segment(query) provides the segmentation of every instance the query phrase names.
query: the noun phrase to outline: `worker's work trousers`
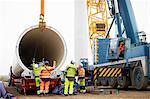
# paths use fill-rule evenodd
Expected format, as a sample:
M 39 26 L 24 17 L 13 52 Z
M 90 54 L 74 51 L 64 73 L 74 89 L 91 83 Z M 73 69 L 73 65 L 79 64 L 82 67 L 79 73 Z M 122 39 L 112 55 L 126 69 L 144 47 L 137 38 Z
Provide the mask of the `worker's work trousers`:
M 79 78 L 80 90 L 80 92 L 86 92 L 85 87 L 85 78 Z
M 46 95 L 49 91 L 50 82 L 50 78 L 41 78 L 40 87 L 40 93 L 45 93 Z
M 38 76 L 36 76 L 35 79 L 36 86 L 37 94 L 40 94 L 40 77 Z
M 68 93 L 68 88 L 69 90 L 69 94 L 73 94 L 73 90 L 74 80 L 71 81 L 67 79 L 69 78 L 65 77 L 64 90 L 64 94 L 67 95 Z

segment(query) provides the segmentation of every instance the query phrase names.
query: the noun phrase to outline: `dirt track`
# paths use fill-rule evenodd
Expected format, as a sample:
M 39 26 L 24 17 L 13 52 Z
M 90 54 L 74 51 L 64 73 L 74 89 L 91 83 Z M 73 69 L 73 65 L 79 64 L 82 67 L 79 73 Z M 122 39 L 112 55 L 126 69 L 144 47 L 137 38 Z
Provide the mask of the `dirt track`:
M 56 95 L 46 96 L 48 97 L 44 96 L 46 97 L 31 96 L 23 96 L 19 98 L 24 99 L 51 99 L 49 98 L 57 99 L 61 99 L 59 98 L 64 99 L 111 99 L 109 98 L 114 99 L 150 99 L 150 92 L 145 92 L 147 93 L 143 92 L 123 92 L 117 95 L 115 94 L 110 95 L 106 95 L 100 94 L 101 95 L 86 94 L 81 94 L 73 96 L 67 96 L 67 97 Z
M 111 99 L 109 98 L 114 99 L 150 99 L 150 88 L 146 89 L 148 90 L 141 91 L 137 91 L 134 89 L 129 89 L 128 91 L 126 90 L 127 91 L 123 90 L 119 90 L 117 93 L 115 92 L 111 94 L 106 93 L 108 94 L 106 94 L 102 92 L 95 93 L 91 94 L 93 93 L 80 94 L 72 96 L 68 96 L 54 95 L 44 96 L 40 97 L 42 96 L 30 95 L 25 95 L 27 96 L 21 95 L 17 92 L 16 92 L 15 88 L 11 87 L 7 87 L 7 90 L 11 93 L 19 97 L 19 99 Z

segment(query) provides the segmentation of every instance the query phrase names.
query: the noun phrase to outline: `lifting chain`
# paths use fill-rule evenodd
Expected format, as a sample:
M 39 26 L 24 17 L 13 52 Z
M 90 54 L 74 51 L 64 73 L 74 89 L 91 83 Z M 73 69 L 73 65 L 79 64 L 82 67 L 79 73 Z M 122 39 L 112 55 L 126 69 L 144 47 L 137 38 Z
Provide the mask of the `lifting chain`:
M 44 0 L 41 0 L 41 12 L 39 22 L 39 27 L 42 31 L 46 26 L 46 22 L 44 20 Z

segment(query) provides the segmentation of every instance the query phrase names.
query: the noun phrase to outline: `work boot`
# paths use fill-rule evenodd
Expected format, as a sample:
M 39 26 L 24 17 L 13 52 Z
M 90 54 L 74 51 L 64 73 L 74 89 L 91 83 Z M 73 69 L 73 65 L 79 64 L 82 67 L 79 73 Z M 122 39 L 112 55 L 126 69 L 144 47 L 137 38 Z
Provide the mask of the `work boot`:
M 82 93 L 86 93 L 86 90 L 83 90 Z
M 42 97 L 44 96 L 44 93 L 40 93 L 39 96 Z
M 68 96 L 68 94 L 63 94 L 63 96 Z
M 49 92 L 48 90 L 45 90 L 44 93 L 47 97 Z
M 86 90 L 80 90 L 80 93 L 86 93 Z
M 48 96 L 48 93 L 45 93 L 45 96 Z

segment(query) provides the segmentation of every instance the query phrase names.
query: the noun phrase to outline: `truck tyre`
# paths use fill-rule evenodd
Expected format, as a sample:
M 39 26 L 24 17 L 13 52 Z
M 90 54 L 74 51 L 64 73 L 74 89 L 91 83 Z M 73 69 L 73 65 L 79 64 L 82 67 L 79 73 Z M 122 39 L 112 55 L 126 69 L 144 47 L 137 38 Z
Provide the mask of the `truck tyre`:
M 147 86 L 148 85 L 148 81 L 147 77 L 144 76 L 144 73 L 142 67 L 138 66 L 139 67 L 135 67 L 132 74 L 132 82 L 133 84 L 137 90 L 145 89 Z
M 115 77 L 109 77 L 108 80 L 109 87 L 110 86 L 113 88 L 117 88 L 117 85 L 118 87 L 117 81 Z
M 124 76 L 120 77 L 118 77 L 117 80 L 117 82 L 121 89 L 127 89 L 129 85 L 130 82 L 128 77 Z
M 101 86 L 101 81 L 100 77 L 98 77 L 95 83 L 96 83 L 96 86 Z
M 108 84 L 108 82 L 107 77 L 101 77 L 101 83 L 103 86 L 107 86 Z

